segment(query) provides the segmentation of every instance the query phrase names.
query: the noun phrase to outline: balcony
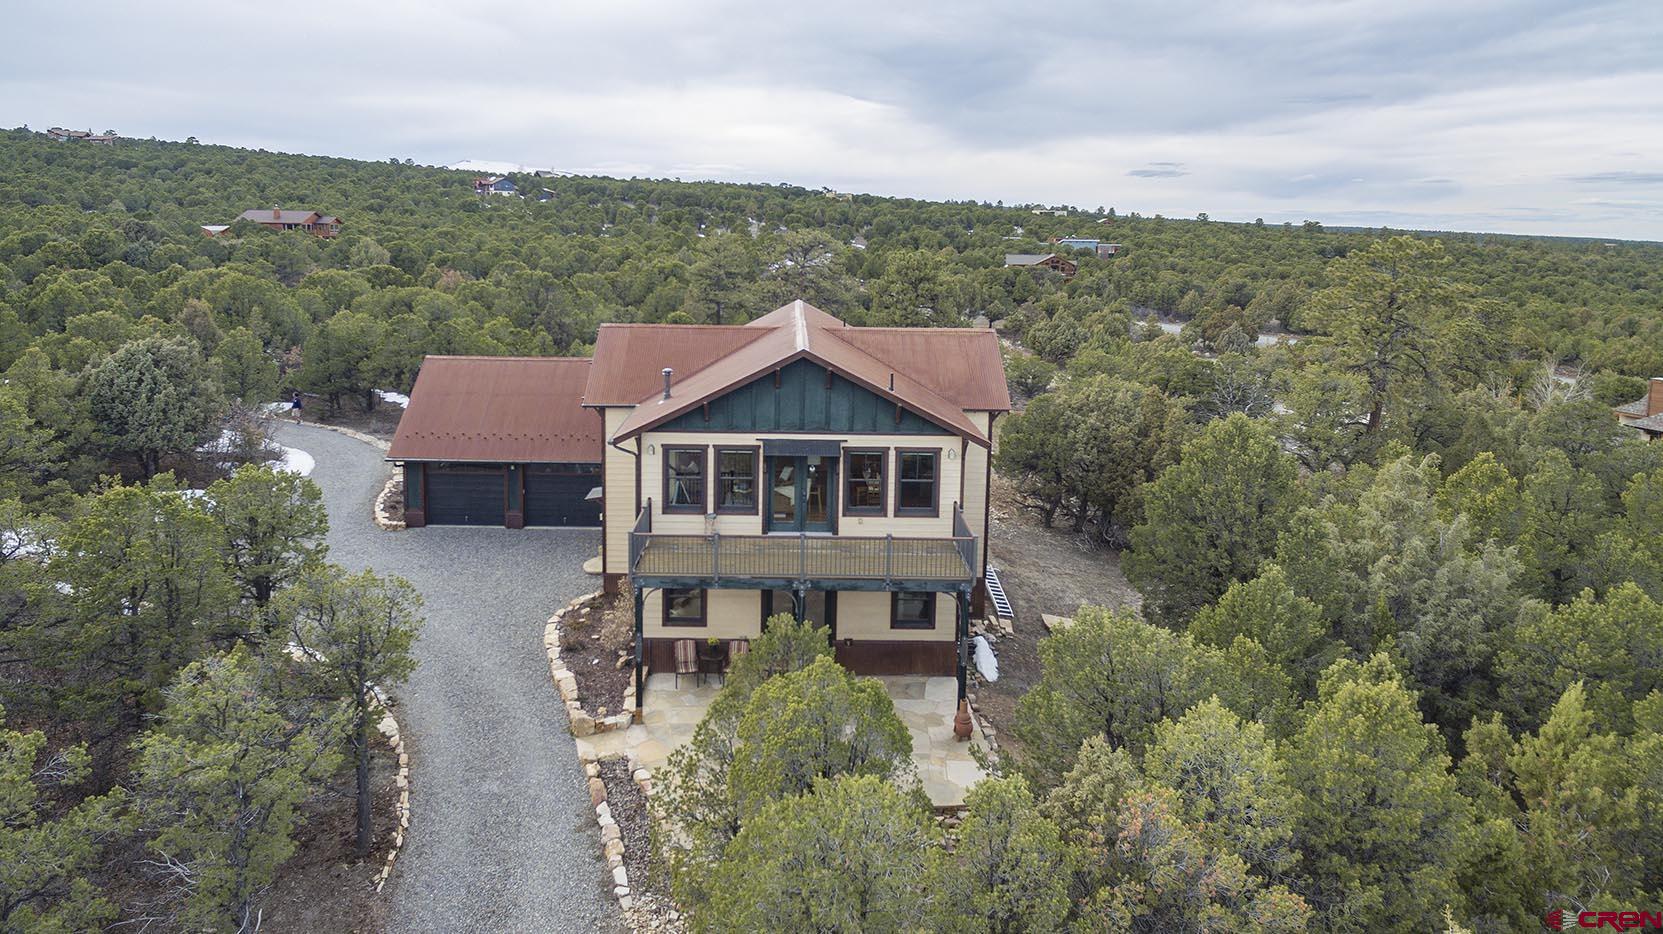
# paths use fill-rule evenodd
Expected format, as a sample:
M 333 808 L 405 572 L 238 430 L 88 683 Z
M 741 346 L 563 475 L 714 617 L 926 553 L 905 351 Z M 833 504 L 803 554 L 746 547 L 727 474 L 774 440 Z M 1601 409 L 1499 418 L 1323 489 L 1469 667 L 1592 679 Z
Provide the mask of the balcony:
M 630 569 L 637 585 L 789 589 L 793 586 L 832 585 L 823 589 L 902 590 L 950 590 L 970 587 L 976 578 L 976 540 L 967 527 L 960 508 L 954 506 L 952 537 L 866 537 L 780 533 L 759 535 L 689 534 L 656 534 L 651 531 L 651 502 L 647 503 L 630 535 Z

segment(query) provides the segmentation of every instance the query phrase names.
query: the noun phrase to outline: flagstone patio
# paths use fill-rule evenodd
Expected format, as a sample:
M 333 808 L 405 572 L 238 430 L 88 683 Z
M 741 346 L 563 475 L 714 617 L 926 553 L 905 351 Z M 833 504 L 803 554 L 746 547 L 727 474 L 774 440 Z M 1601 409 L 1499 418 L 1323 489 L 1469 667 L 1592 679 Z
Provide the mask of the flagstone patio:
M 953 720 L 956 709 L 956 680 L 950 677 L 882 676 L 881 680 L 912 737 L 913 757 L 924 790 L 936 807 L 962 806 L 967 790 L 986 775 L 969 752 L 972 745 L 987 749 L 978 724 L 969 742 L 960 742 L 953 737 Z M 641 768 L 654 769 L 664 764 L 672 750 L 689 739 L 718 691 L 719 679 L 712 677 L 700 686 L 693 676 L 682 676 L 679 689 L 674 674 L 653 674 L 647 681 L 642 723 L 623 730 L 576 738 L 580 756 L 586 759 L 622 755 L 632 757 Z

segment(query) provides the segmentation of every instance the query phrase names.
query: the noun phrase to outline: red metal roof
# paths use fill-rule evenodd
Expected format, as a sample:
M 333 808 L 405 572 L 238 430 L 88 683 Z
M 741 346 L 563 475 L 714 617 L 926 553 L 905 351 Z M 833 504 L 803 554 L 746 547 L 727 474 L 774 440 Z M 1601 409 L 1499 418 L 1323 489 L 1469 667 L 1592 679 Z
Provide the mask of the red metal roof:
M 635 405 L 661 386 L 663 367 L 672 367 L 679 379 L 710 366 L 716 361 L 765 336 L 768 330 L 743 326 L 603 324 L 599 329 L 593 357 L 602 364 L 592 368 L 583 395 L 585 405 L 598 406 Z
M 758 335 L 719 357 L 691 366 L 689 358 L 675 359 L 672 348 L 693 344 L 691 332 L 682 332 L 682 342 L 662 345 L 660 357 L 651 367 L 631 356 L 602 356 L 602 343 L 597 341 L 596 358 L 604 362 L 591 372 L 590 387 L 595 390 L 602 369 L 640 368 L 630 381 L 636 407 L 618 428 L 612 440 L 630 437 L 677 416 L 768 371 L 802 358 L 811 359 L 969 440 L 988 445 L 986 434 L 965 416 L 964 410 L 1008 410 L 1009 404 L 996 335 L 987 329 L 868 329 L 847 327 L 838 319 L 799 300 L 741 327 L 721 331 L 750 331 Z M 737 334 L 704 339 L 698 350 L 701 357 L 741 339 Z M 662 398 L 661 367 L 670 365 L 675 371 L 670 399 Z M 586 405 L 611 404 L 593 398 L 585 398 Z M 637 333 L 652 326 L 636 326 Z
M 592 362 L 585 358 L 429 356 L 424 361 L 387 456 L 392 460 L 534 463 L 601 462 L 601 419 L 595 412 L 582 407 L 582 395 Z

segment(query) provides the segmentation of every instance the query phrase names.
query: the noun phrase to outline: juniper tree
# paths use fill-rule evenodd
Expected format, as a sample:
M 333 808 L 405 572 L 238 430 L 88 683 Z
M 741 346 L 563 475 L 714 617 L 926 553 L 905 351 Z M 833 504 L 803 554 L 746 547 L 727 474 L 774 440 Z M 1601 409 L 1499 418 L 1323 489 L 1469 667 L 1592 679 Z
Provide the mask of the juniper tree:
M 143 865 L 177 904 L 177 924 L 194 929 L 241 931 L 259 928 L 260 901 L 282 863 L 295 851 L 293 832 L 301 821 L 300 806 L 309 793 L 336 769 L 346 712 L 339 707 L 319 708 L 275 690 L 246 646 L 238 646 L 225 655 L 207 657 L 184 668 L 166 693 L 167 702 L 154 727 L 137 742 L 136 772 L 146 843 Z
M 224 530 L 228 548 L 226 561 L 244 596 L 258 608 L 266 607 L 276 591 L 322 561 L 327 552 L 328 517 L 319 487 L 312 481 L 292 472 L 253 464 L 240 467 L 231 477 L 213 483 L 207 491 L 208 512 Z

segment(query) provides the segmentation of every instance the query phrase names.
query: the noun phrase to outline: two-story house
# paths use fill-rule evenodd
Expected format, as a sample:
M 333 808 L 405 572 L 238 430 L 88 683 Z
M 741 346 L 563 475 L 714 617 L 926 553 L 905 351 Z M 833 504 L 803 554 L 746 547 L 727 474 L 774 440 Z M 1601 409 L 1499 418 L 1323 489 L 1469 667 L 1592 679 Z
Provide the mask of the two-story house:
M 972 604 L 981 600 L 987 557 L 989 457 L 996 418 L 1011 408 L 998 341 L 991 329 L 855 328 L 799 300 L 744 325 L 602 325 L 591 361 L 548 361 L 430 358 L 417 382 L 389 458 L 405 464 L 407 513 L 431 523 L 448 520 L 533 525 L 533 485 L 542 462 L 591 460 L 570 446 L 582 435 L 563 413 L 580 405 L 597 421 L 603 580 L 607 592 L 633 591 L 637 700 L 644 671 L 674 672 L 677 643 L 734 647 L 758 636 L 771 614 L 788 613 L 826 625 L 840 663 L 864 674 L 957 674 L 962 698 Z M 559 385 L 587 370 L 580 397 Z
M 638 666 L 673 671 L 675 642 L 688 639 L 736 642 L 755 638 L 771 614 L 788 612 L 826 625 L 840 662 L 858 673 L 958 673 L 962 684 L 969 617 L 985 573 L 991 440 L 994 421 L 1010 407 L 997 338 L 990 329 L 854 328 L 800 300 L 742 326 L 605 325 L 600 329 L 583 401 L 603 418 L 603 568 L 608 589 L 627 584 L 635 593 Z

